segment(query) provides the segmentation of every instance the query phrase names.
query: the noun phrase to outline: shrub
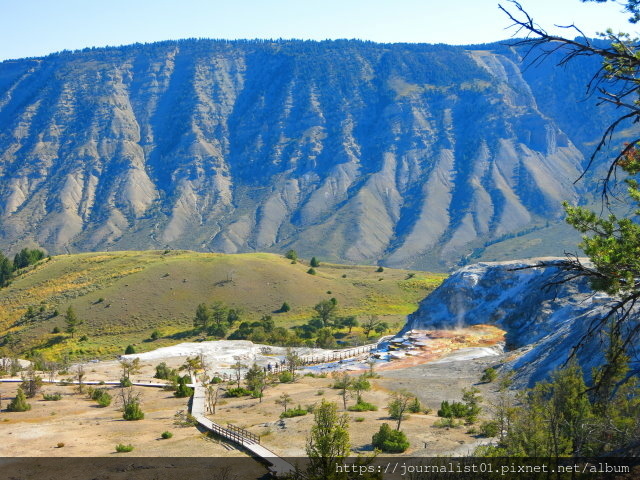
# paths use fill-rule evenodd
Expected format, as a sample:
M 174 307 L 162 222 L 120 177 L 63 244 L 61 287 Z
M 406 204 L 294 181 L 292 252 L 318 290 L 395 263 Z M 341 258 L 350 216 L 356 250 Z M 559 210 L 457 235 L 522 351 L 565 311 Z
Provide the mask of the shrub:
M 133 386 L 131 380 L 127 377 L 122 377 L 120 380 L 120 386 L 125 388 Z
M 111 404 L 112 398 L 110 394 L 105 390 L 101 389 L 96 390 L 101 392 L 100 393 L 96 398 L 93 399 L 98 403 L 99 406 L 103 408 L 108 406 Z
M 220 377 L 215 376 L 215 377 L 212 378 L 210 383 L 213 384 L 218 384 L 223 382 L 223 379 Z
M 161 332 L 160 334 L 159 330 L 155 329 L 157 330 L 153 330 L 150 336 L 150 339 L 154 341 L 161 337 Z
M 377 272 L 379 273 L 384 272 L 384 268 L 381 266 L 379 266 L 376 271 Z
M 141 409 L 140 404 L 136 399 L 133 399 L 127 403 L 124 407 L 123 418 L 128 421 L 135 421 L 144 419 L 144 414 Z
M 496 437 L 499 433 L 499 424 L 495 421 L 485 421 L 480 426 L 480 432 L 483 436 L 488 437 Z
M 197 425 L 198 423 L 195 417 L 189 413 L 181 410 L 174 415 L 174 425 L 181 427 L 191 427 Z
M 287 371 L 280 373 L 279 378 L 280 383 L 289 383 L 293 382 L 294 378 L 292 373 L 288 371 Z
M 287 411 L 280 414 L 280 418 L 289 418 L 298 416 L 302 416 L 307 415 L 308 411 L 304 409 L 303 409 L 299 404 L 297 408 L 288 409 Z
M 313 275 L 316 275 L 316 270 L 312 267 L 313 268 L 309 268 L 306 273 Z
M 481 382 L 486 383 L 490 383 L 494 381 L 497 377 L 497 373 L 495 369 L 491 367 L 485 369 L 481 378 Z
M 43 393 L 43 400 L 48 401 L 57 401 L 61 400 L 62 396 L 60 393 L 49 394 Z
M 57 334 L 61 333 L 61 331 L 60 327 L 57 326 L 52 329 L 52 334 Z
M 81 336 L 79 340 L 80 342 L 84 342 L 88 341 L 88 336 L 86 335 L 82 335 L 84 336 Z
M 177 377 L 177 387 L 174 393 L 175 397 L 182 398 L 190 397 L 193 393 L 193 388 L 187 386 L 188 381 L 190 380 L 188 376 Z
M 162 438 L 165 439 L 169 439 L 173 437 L 173 435 L 172 433 L 168 431 L 164 431 L 161 435 Z
M 155 367 L 156 371 L 154 378 L 170 380 L 177 376 L 177 371 L 167 366 L 166 362 L 162 362 Z
M 388 453 L 403 453 L 410 445 L 404 432 L 392 430 L 387 423 L 383 423 L 376 434 L 373 435 L 372 439 L 372 443 L 374 447 L 379 449 L 383 452 Z
M 135 354 L 136 352 L 136 351 L 133 345 L 128 345 L 125 350 L 125 355 Z
M 279 312 L 283 313 L 288 312 L 292 309 L 291 308 L 290 306 L 287 302 L 283 302 L 282 306 L 280 307 Z
M 222 325 L 213 325 L 208 328 L 207 333 L 212 336 L 219 338 L 221 338 L 225 337 L 227 333 L 227 329 Z
M 343 278 L 347 278 L 347 274 L 343 274 L 342 277 Z
M 408 411 L 411 413 L 420 413 L 422 410 L 422 406 L 418 398 L 414 396 L 413 402 L 412 400 L 408 407 Z
M 365 418 L 363 417 L 356 417 L 355 416 L 354 421 L 360 423 L 365 421 Z
M 251 395 L 252 393 L 251 391 L 242 387 L 238 387 L 240 388 L 233 388 L 229 389 L 226 391 L 225 396 L 233 398 Z
M 458 425 L 454 418 L 450 417 L 445 417 L 440 419 L 433 423 L 434 428 L 456 428 Z
M 18 387 L 16 397 L 11 401 L 7 407 L 7 410 L 11 412 L 23 412 L 27 411 L 31 409 L 31 405 L 27 403 L 25 394 L 22 388 Z
M 296 263 L 296 262 L 298 258 L 297 252 L 294 250 L 292 249 L 288 251 L 285 256 L 288 259 L 290 259 L 292 264 Z
M 314 268 L 316 268 L 320 266 L 320 262 L 317 260 L 315 256 L 311 258 L 310 262 L 310 266 Z
M 349 412 L 350 411 L 358 412 L 371 411 L 377 411 L 378 407 L 370 403 L 362 401 L 361 401 L 359 402 L 358 402 L 354 405 L 348 407 Z
M 463 418 L 469 414 L 469 410 L 468 406 L 461 402 L 452 401 L 451 405 L 448 401 L 443 401 L 440 408 L 437 413 L 438 417 L 451 418 Z
M 121 453 L 125 452 L 129 452 L 133 451 L 134 447 L 130 444 L 126 445 L 122 444 L 117 444 L 115 447 L 116 452 Z
M 56 447 L 59 448 L 63 448 L 65 445 L 65 443 L 63 442 L 58 442 Z

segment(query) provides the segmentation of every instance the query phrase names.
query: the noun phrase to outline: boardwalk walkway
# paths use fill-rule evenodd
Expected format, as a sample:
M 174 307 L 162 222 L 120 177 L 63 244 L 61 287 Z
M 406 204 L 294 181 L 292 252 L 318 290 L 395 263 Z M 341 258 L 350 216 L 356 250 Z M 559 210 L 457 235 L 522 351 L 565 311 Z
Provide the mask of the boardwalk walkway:
M 284 475 L 294 471 L 294 466 L 289 463 L 268 449 L 258 443 L 259 441 L 241 434 L 236 430 L 224 427 L 212 421 L 205 417 L 206 407 L 206 395 L 205 388 L 199 382 L 194 382 L 194 392 L 191 409 L 191 413 L 200 425 L 217 434 L 233 442 L 241 445 L 255 456 L 260 458 L 267 463 L 270 471 L 276 476 Z

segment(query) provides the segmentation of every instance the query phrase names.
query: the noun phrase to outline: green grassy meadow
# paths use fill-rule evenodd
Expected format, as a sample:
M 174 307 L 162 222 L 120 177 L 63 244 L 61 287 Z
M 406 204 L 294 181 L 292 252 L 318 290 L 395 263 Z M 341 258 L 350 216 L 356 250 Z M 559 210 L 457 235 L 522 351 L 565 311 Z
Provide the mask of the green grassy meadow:
M 145 351 L 195 338 L 190 336 L 195 309 L 198 304 L 219 301 L 242 310 L 242 320 L 254 321 L 266 314 L 273 315 L 276 325 L 286 327 L 305 323 L 313 314 L 313 306 L 321 300 L 336 297 L 340 315 L 364 316 L 375 313 L 395 328 L 400 328 L 406 315 L 414 311 L 419 301 L 444 280 L 446 275 L 385 268 L 383 272 L 377 272 L 375 266 L 353 266 L 321 263 L 316 275 L 307 274 L 308 261 L 293 263 L 280 255 L 264 253 L 230 255 L 187 251 L 121 251 L 53 256 L 25 269 L 6 288 L 0 289 L 0 333 L 17 352 L 39 351 L 52 358 L 67 353 L 72 356 L 105 357 L 121 353 L 127 345 L 134 344 L 137 351 Z M 83 322 L 72 339 L 65 331 L 64 314 L 70 305 Z M 291 307 L 291 312 L 275 313 L 285 300 Z M 162 335 L 155 341 L 148 340 L 155 329 Z M 62 332 L 52 333 L 56 326 Z

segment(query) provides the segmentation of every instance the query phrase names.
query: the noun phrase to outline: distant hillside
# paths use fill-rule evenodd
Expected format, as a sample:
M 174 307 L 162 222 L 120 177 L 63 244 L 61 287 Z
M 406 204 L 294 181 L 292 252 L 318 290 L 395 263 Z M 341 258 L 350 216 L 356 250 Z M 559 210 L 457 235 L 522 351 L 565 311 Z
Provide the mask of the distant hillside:
M 321 264 L 314 275 L 307 274 L 308 262 L 293 264 L 289 260 L 275 254 L 209 254 L 186 251 L 134 251 L 54 256 L 28 268 L 7 287 L 0 290 L 0 339 L 10 335 L 10 342 L 20 351 L 37 348 L 54 354 L 69 351 L 79 355 L 94 356 L 121 353 L 126 345 L 133 344 L 141 351 L 177 342 L 192 328 L 196 306 L 200 303 L 224 302 L 227 306 L 242 309 L 241 320 L 255 321 L 265 314 L 272 315 L 277 326 L 288 326 L 305 323 L 315 313 L 312 307 L 321 300 L 337 298 L 340 316 L 377 314 L 400 329 L 406 315 L 416 310 L 419 301 L 441 282 L 445 276 L 388 269 L 378 273 L 375 267 L 367 267 Z M 73 340 L 65 331 L 64 313 L 70 305 L 83 322 Z M 285 313 L 274 313 L 286 301 L 292 309 Z M 159 330 L 161 339 L 149 341 L 152 331 Z M 62 331 L 57 334 L 52 333 L 56 326 Z M 85 334 L 88 340 L 79 340 Z
M 182 248 L 230 253 L 258 251 L 282 252 L 291 247 L 308 256 L 316 254 L 335 261 L 446 270 L 471 254 L 481 259 L 487 247 L 527 232 L 533 254 L 558 254 L 574 245 L 565 228 L 555 228 L 562 217 L 561 201 L 577 201 L 582 185 L 574 185 L 588 152 L 615 112 L 596 108 L 594 97 L 584 101 L 585 79 L 599 67 L 595 59 L 582 59 L 566 70 L 555 68 L 553 60 L 539 68 L 523 68 L 519 52 L 500 44 L 464 47 L 415 44 L 379 44 L 355 41 L 235 41 L 187 40 L 59 54 L 0 63 L 0 251 L 13 251 L 29 242 L 53 253 L 105 250 Z

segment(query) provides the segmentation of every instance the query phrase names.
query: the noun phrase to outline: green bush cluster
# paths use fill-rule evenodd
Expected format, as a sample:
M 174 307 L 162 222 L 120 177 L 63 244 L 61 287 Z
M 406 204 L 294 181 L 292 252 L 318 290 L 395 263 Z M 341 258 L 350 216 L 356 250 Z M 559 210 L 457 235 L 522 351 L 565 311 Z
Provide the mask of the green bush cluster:
M 193 395 L 193 389 L 186 384 L 190 382 L 190 379 L 188 375 L 178 376 L 176 379 L 177 383 L 174 395 L 179 398 L 184 398 L 189 397 Z
M 43 400 L 48 401 L 58 401 L 62 399 L 62 395 L 59 393 L 55 393 L 51 394 L 43 393 Z
M 292 409 L 288 409 L 287 411 L 280 414 L 280 418 L 289 418 L 306 415 L 308 412 L 308 410 L 304 409 L 299 405 L 297 407 Z
M 494 368 L 490 367 L 485 369 L 481 378 L 481 382 L 486 383 L 490 383 L 497 379 L 497 372 Z
M 483 436 L 488 437 L 496 437 L 500 432 L 500 428 L 498 422 L 494 421 L 485 421 L 480 426 L 480 432 Z
M 422 411 L 422 407 L 421 403 L 417 397 L 414 397 L 414 398 L 409 405 L 407 409 L 410 413 L 415 413 L 413 414 L 421 413 Z
M 173 369 L 167 366 L 166 362 L 162 362 L 155 367 L 156 371 L 154 378 L 161 379 L 172 380 L 179 375 L 176 369 Z
M 377 411 L 378 407 L 370 403 L 362 401 L 358 401 L 357 403 L 348 407 L 349 412 L 350 411 L 358 412 L 373 411 Z
M 128 421 L 135 421 L 144 419 L 144 414 L 141 408 L 139 401 L 137 399 L 133 399 L 127 403 L 124 407 L 123 414 L 123 418 Z
M 243 387 L 238 387 L 240 388 L 232 388 L 227 390 L 225 394 L 225 396 L 233 398 L 252 395 L 252 391 L 249 390 Z
M 115 447 L 116 452 L 120 453 L 129 452 L 133 451 L 134 447 L 130 444 L 126 445 L 122 444 L 117 444 Z
M 384 423 L 380 427 L 379 431 L 372 436 L 372 445 L 383 452 L 388 453 L 403 453 L 410 445 L 404 432 L 396 430 L 392 430 L 388 424 Z
M 90 394 L 91 399 L 97 402 L 100 407 L 106 407 L 111 404 L 112 398 L 105 388 L 98 388 L 92 390 Z
M 440 408 L 437 413 L 438 417 L 451 418 L 463 418 L 467 415 L 468 411 L 467 406 L 463 403 L 454 401 L 450 403 L 447 401 L 443 401 Z

